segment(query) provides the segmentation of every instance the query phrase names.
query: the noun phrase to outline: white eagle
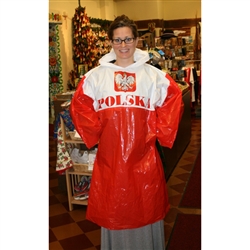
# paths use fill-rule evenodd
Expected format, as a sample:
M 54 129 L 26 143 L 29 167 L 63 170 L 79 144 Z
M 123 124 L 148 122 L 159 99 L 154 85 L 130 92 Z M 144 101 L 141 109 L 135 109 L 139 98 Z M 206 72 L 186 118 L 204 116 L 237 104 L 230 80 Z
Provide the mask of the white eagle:
M 125 72 L 123 75 L 119 73 L 119 74 L 116 75 L 115 80 L 118 86 L 118 88 L 124 91 L 126 91 L 133 88 L 133 85 L 135 80 L 133 76 L 127 76 L 127 75 Z

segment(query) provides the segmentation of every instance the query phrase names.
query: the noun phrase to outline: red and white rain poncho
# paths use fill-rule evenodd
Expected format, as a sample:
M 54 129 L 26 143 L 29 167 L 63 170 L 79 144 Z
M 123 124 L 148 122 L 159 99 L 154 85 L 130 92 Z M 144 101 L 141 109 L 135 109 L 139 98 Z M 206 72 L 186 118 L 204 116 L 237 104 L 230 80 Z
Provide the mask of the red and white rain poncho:
M 104 228 L 116 230 L 138 228 L 158 221 L 164 218 L 169 209 L 169 205 L 163 166 L 156 147 L 156 138 L 162 146 L 171 148 L 175 139 L 182 111 L 182 93 L 178 86 L 169 75 L 146 63 L 149 59 L 148 53 L 136 48 L 134 57 L 135 63 L 125 68 L 116 65 L 110 62 L 116 59 L 115 53 L 112 51 L 100 59 L 100 65 L 88 72 L 80 82 L 71 102 L 70 111 L 73 124 L 89 149 L 98 143 L 98 148 L 92 176 L 86 218 Z

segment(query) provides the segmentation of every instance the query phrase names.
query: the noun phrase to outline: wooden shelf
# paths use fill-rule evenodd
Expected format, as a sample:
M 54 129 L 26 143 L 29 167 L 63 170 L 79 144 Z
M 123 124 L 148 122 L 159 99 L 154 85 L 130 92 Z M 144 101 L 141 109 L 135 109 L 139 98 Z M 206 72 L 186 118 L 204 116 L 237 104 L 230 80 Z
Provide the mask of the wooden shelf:
M 85 205 L 88 205 L 88 199 L 84 200 L 76 200 L 73 198 L 70 200 L 71 204 L 83 205 L 87 206 Z
M 76 169 L 78 170 L 74 169 L 69 169 L 68 174 L 71 175 L 79 175 L 92 176 L 92 170 L 80 170 Z M 87 163 L 86 165 L 88 166 Z M 75 167 L 75 164 L 74 165 Z
M 69 143 L 82 144 L 86 144 L 81 140 L 73 140 L 69 137 L 66 137 L 68 138 L 64 140 L 65 143 Z
M 73 211 L 73 206 L 74 204 L 81 205 L 85 205 L 85 207 L 88 203 L 88 200 L 75 200 L 74 197 L 74 186 L 80 182 L 81 176 L 92 176 L 92 170 L 88 170 L 89 166 L 88 164 L 82 164 L 73 162 L 73 168 L 67 169 L 65 173 L 66 177 L 66 181 L 67 191 L 68 197 L 69 211 Z M 79 144 L 86 144 L 81 140 L 73 140 L 69 137 L 66 136 L 66 130 L 64 122 L 62 118 L 63 117 L 60 117 L 60 121 L 62 133 L 62 135 L 64 143 Z

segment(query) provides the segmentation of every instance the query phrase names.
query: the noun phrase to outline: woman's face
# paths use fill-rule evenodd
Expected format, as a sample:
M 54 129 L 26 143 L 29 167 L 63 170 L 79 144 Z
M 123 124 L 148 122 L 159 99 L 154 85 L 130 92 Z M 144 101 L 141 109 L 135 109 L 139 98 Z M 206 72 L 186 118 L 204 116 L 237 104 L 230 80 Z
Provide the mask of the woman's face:
M 125 41 L 122 41 L 121 44 L 113 44 L 116 42 L 111 42 L 111 45 L 116 55 L 116 63 L 121 66 L 127 66 L 133 63 L 134 63 L 134 53 L 138 42 L 138 38 L 136 39 L 134 39 L 131 43 L 127 43 L 126 45 Z M 119 39 L 123 40 L 127 38 L 134 38 L 133 34 L 130 28 L 128 27 L 120 27 L 122 28 L 118 28 L 113 31 L 113 40 L 115 39 Z

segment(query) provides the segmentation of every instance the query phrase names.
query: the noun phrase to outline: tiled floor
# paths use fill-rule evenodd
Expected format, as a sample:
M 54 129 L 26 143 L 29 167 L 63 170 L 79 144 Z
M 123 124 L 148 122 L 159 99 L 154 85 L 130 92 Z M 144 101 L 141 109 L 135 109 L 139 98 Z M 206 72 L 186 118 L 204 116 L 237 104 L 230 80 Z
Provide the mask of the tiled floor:
M 74 205 L 73 211 L 69 212 L 67 194 L 65 187 L 65 181 L 64 176 L 58 176 L 55 170 L 56 162 L 56 144 L 52 137 L 50 137 L 49 144 L 50 153 L 49 154 L 49 250 L 96 250 L 100 249 L 100 227 L 86 220 L 85 218 L 86 206 Z M 165 239 L 167 244 L 176 219 L 177 213 L 197 214 L 201 214 L 201 209 L 194 209 L 180 208 L 179 204 L 181 200 L 183 192 L 185 188 L 195 161 L 201 147 L 201 119 L 193 117 L 192 120 L 192 133 L 190 142 L 169 179 L 167 183 L 171 207 L 170 211 L 165 218 Z

